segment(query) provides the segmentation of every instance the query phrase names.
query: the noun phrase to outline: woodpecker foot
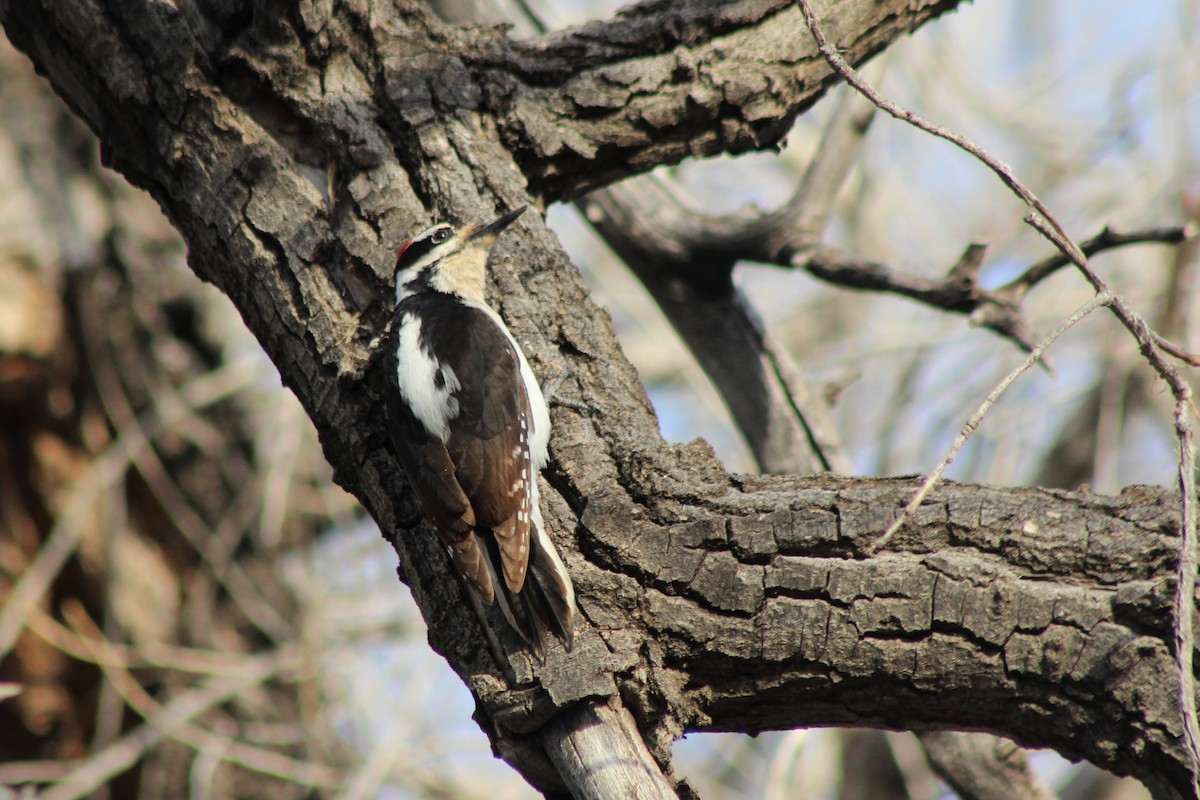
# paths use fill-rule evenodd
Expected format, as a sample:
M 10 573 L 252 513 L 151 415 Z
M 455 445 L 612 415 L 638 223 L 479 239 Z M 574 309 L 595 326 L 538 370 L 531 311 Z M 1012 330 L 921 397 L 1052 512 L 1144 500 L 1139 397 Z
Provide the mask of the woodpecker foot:
M 574 371 L 567 366 L 559 372 L 542 383 L 541 389 L 548 405 L 556 405 L 572 409 L 582 414 L 587 413 L 587 406 L 581 402 L 568 399 L 559 395 L 559 391 L 566 380 L 574 375 Z

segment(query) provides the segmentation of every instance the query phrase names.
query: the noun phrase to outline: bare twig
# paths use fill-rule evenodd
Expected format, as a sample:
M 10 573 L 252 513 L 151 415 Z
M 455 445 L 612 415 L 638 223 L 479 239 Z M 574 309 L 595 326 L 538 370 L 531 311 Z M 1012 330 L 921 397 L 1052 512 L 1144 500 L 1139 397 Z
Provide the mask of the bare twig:
M 230 675 L 253 667 L 255 662 L 251 656 L 228 652 L 187 648 L 152 642 L 135 645 L 120 645 L 110 642 L 101 650 L 99 643 L 82 641 L 80 635 L 63 626 L 43 611 L 35 607 L 27 617 L 26 624 L 32 633 L 74 659 L 99 665 L 109 664 L 126 670 L 152 668 L 207 675 Z M 111 662 L 101 661 L 108 658 L 117 659 Z
M 1118 478 L 1114 465 L 1119 457 L 1114 450 L 1126 419 L 1152 403 L 1151 378 L 1133 369 L 1127 358 L 1121 355 L 1112 359 L 1081 409 L 1057 435 L 1057 441 L 1043 460 L 1032 483 L 1066 488 L 1089 482 L 1101 487 L 1116 487 Z M 1193 236 L 1176 247 L 1171 255 L 1167 279 L 1159 294 L 1163 299 L 1152 328 L 1161 347 L 1179 359 L 1186 353 L 1174 353 L 1169 338 L 1186 336 L 1188 312 L 1198 307 L 1192 285 L 1196 269 L 1200 262 L 1195 257 L 1200 240 Z M 1189 220 L 1183 232 L 1197 227 L 1196 211 L 1185 199 L 1182 205 L 1185 217 Z M 1104 473 L 1104 461 L 1111 466 L 1106 480 Z M 1088 241 L 1081 248 L 1091 257 Z
M 337 783 L 336 775 L 326 766 L 299 761 L 291 757 L 216 734 L 183 720 L 167 727 L 161 721 L 166 714 L 165 707 L 150 697 L 135 678 L 122 668 L 116 655 L 106 653 L 106 658 L 96 658 L 106 676 L 126 703 L 152 726 L 164 731 L 168 737 L 210 754 L 219 754 L 220 758 L 251 770 L 308 786 L 331 786 Z M 71 603 L 67 608 L 67 616 L 76 628 L 84 628 L 79 640 L 101 652 L 106 651 L 109 646 L 78 603 Z M 299 663 L 297 652 L 290 646 L 279 652 L 289 657 L 281 660 L 281 668 Z M 270 675 L 263 675 L 260 680 L 242 689 L 261 684 Z
M 1175 245 L 1181 244 L 1195 234 L 1190 226 L 1166 226 L 1137 230 L 1124 233 L 1112 230 L 1108 225 L 1096 235 L 1080 244 L 1079 250 L 1088 258 L 1105 251 L 1135 244 L 1157 243 Z M 1060 252 L 1030 266 L 1025 272 L 1001 289 L 1001 291 L 1011 289 L 1023 293 L 1062 268 L 1073 263 Z
M 1036 345 L 1025 360 L 1013 370 L 993 389 L 967 421 L 946 456 L 927 477 L 902 512 L 884 532 L 881 537 L 868 547 L 866 551 L 869 555 L 878 552 L 908 520 L 940 480 L 945 471 L 977 428 L 989 410 L 1018 377 L 1038 362 L 1045 350 L 1065 332 L 1097 308 L 1108 305 L 1115 299 L 1110 292 L 1095 296 L 1064 321 L 1044 339 Z
M 0 763 L 0 786 L 33 783 L 52 783 L 60 780 L 82 763 L 82 759 L 15 761 Z M 1 793 L 0 798 L 8 799 Z
M 1175 358 L 1184 362 L 1194 367 L 1200 367 L 1200 355 L 1189 352 L 1180 346 L 1168 341 L 1157 333 L 1151 332 L 1152 338 L 1156 345 Z M 1200 417 L 1200 412 L 1193 407 L 1193 413 Z
M 225 748 L 222 741 L 211 747 L 206 747 L 198 752 L 192 763 L 188 776 L 189 792 L 189 800 L 202 800 L 216 797 L 215 788 L 217 774 L 222 762 L 222 758 Z
M 1026 282 L 1026 274 L 1036 283 L 1065 263 L 1072 263 L 1061 253 L 1034 264 L 1020 277 L 1002 287 L 988 290 L 953 268 L 943 279 L 935 279 L 893 268 L 885 264 L 855 257 L 826 246 L 820 246 L 809 251 L 797 253 L 788 265 L 803 269 L 823 282 L 847 288 L 898 295 L 947 312 L 971 315 L 971 321 L 1013 341 L 1027 352 L 1032 346 L 1032 337 L 1020 315 L 1018 304 L 1031 284 Z M 1189 225 L 1139 229 L 1121 233 L 1107 228 L 1084 243 L 1080 249 L 1090 256 L 1116 248 L 1145 243 L 1180 244 L 1192 235 Z M 1190 358 L 1171 351 L 1173 355 L 1191 363 Z
M 61 513 L 36 558 L 13 588 L 0 611 L 0 658 L 10 651 L 30 611 L 44 595 L 54 579 L 75 549 L 83 533 L 83 522 L 91 511 L 98 494 L 122 479 L 128 466 L 142 452 L 151 447 L 149 439 L 195 409 L 219 402 L 246 387 L 258 373 L 254 365 L 244 361 L 206 374 L 189 383 L 182 392 L 187 408 L 172 407 L 169 411 L 157 406 L 139 426 L 126 428 L 99 458 L 95 460 L 71 492 Z

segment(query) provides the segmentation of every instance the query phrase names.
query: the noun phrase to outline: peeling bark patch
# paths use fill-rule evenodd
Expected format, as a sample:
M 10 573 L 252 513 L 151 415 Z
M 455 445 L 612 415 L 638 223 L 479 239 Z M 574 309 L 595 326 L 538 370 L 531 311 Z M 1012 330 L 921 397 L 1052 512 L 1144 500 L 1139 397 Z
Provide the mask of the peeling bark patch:
M 789 598 L 770 598 L 759 622 L 763 637 L 762 646 L 763 657 L 772 661 L 784 661 L 797 658 L 816 663 L 823 661 L 829 642 L 829 627 L 831 610 L 827 603 Z
M 791 525 L 791 515 L 787 509 L 776 513 L 757 515 L 750 517 L 737 517 L 729 520 L 729 538 L 739 558 L 746 561 L 763 562 L 779 550 L 776 533 L 779 527 Z
M 803 554 L 811 550 L 835 543 L 839 540 L 839 530 L 838 515 L 832 511 L 816 508 L 798 508 L 787 511 L 786 524 L 777 524 L 773 530 L 779 552 Z M 779 515 L 771 516 L 773 522 L 785 523 L 785 519 Z
M 749 614 L 760 608 L 765 598 L 762 567 L 741 564 L 730 552 L 712 552 L 705 557 L 695 578 L 689 586 L 708 606 L 720 610 Z

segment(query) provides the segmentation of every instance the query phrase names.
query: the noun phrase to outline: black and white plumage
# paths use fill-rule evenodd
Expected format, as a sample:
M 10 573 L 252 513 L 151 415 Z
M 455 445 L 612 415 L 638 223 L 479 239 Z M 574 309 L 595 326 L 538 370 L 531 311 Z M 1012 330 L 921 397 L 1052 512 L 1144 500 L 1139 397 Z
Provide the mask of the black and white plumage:
M 555 632 L 570 650 L 576 602 L 569 574 L 545 531 L 539 506 L 537 476 L 546 463 L 551 424 L 542 392 L 522 352 L 502 320 L 484 301 L 487 256 L 499 233 L 524 211 L 524 206 L 487 225 L 458 230 L 443 222 L 421 233 L 399 251 L 396 270 L 396 307 L 391 348 L 397 391 L 389 395 L 388 421 L 393 447 L 419 503 L 470 589 L 486 606 L 498 601 L 507 620 L 540 658 L 544 657 L 547 630 Z

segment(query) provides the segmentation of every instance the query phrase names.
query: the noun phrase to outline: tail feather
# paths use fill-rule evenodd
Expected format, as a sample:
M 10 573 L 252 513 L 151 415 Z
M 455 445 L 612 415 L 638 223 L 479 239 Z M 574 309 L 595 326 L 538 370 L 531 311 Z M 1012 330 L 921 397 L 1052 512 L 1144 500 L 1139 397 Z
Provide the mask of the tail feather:
M 502 578 L 498 578 L 497 567 L 501 562 L 498 546 L 493 536 L 486 534 L 479 537 L 486 545 L 489 558 L 486 559 L 501 610 L 508 622 L 528 645 L 539 661 L 545 661 L 545 648 L 548 637 L 551 633 L 559 637 L 569 652 L 573 645 L 573 620 L 576 608 L 573 588 L 569 574 L 553 545 L 537 524 L 530 542 L 530 567 L 520 592 L 512 592 Z
M 566 650 L 571 651 L 573 644 L 573 622 L 576 611 L 575 598 L 572 581 L 566 568 L 553 544 L 545 534 L 539 520 L 531 540 L 531 551 L 530 572 L 534 581 L 526 580 L 526 592 L 533 588 L 539 601 L 537 606 L 542 612 L 542 619 L 563 640 Z

